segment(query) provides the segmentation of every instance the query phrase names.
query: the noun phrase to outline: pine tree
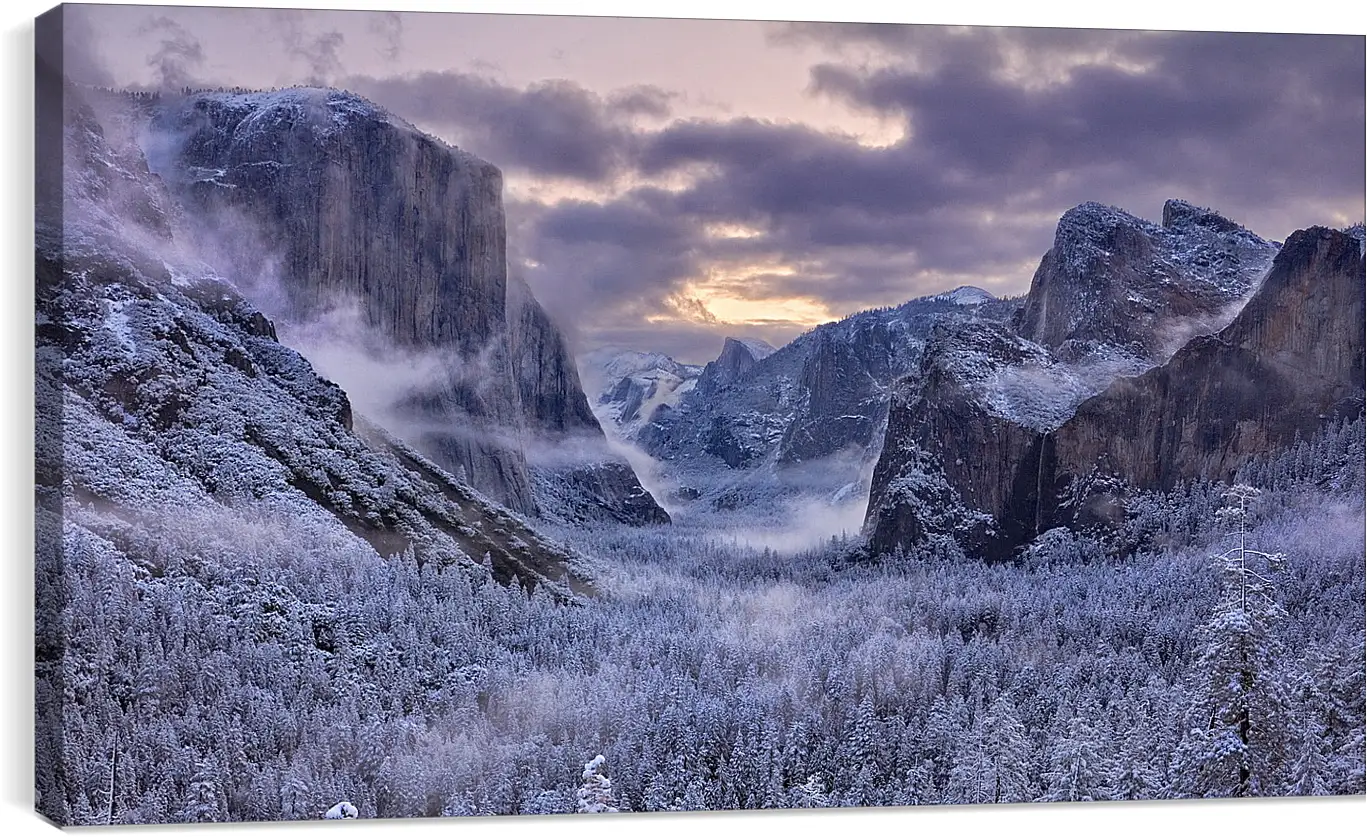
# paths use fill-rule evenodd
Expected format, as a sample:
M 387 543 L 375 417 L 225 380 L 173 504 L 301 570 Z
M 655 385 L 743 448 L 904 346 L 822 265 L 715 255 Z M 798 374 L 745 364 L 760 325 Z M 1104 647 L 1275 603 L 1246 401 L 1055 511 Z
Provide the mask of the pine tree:
M 830 806 L 826 785 L 821 776 L 813 774 L 803 783 L 795 786 L 790 790 L 789 803 L 792 808 L 824 808 Z
M 191 822 L 217 822 L 225 819 L 221 772 L 217 763 L 211 758 L 202 758 L 197 763 L 196 770 L 190 781 L 189 796 L 180 820 Z
M 1039 800 L 1045 802 L 1070 801 L 1092 801 L 1108 799 L 1112 796 L 1104 784 L 1109 771 L 1101 754 L 1101 744 L 1094 728 L 1079 714 L 1072 717 L 1069 721 L 1066 733 L 1051 744 L 1048 751 L 1048 768 L 1043 775 L 1047 791 Z
M 583 782 L 578 793 L 578 813 L 605 813 L 618 812 L 619 810 L 614 804 L 611 781 L 604 773 L 606 758 L 601 753 L 585 764 L 582 776 Z
M 1282 566 L 1283 556 L 1250 548 L 1248 523 L 1250 507 L 1260 492 L 1246 485 L 1237 485 L 1226 493 L 1228 504 L 1221 511 L 1234 545 L 1213 558 L 1222 582 L 1222 595 L 1210 619 L 1198 630 L 1199 654 L 1195 668 L 1191 728 L 1179 752 L 1175 793 L 1215 797 L 1228 796 L 1241 797 L 1274 793 L 1288 758 L 1286 719 L 1290 714 L 1279 672 L 1283 654 L 1274 626 L 1285 614 L 1276 601 L 1272 575 Z
M 1017 802 L 1030 799 L 1030 743 L 1009 698 L 1003 695 L 984 711 L 979 712 L 972 728 L 956 752 L 949 778 L 946 802 L 971 804 Z

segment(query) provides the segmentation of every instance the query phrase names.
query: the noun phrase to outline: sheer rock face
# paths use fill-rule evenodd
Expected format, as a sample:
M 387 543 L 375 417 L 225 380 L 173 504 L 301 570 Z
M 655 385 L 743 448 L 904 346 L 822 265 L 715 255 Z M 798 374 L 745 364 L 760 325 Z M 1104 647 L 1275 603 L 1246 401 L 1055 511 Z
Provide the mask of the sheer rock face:
M 548 434 L 581 433 L 603 437 L 585 398 L 563 337 L 528 290 L 508 285 L 501 172 L 492 165 L 426 135 L 361 98 L 335 90 L 294 89 L 271 93 L 196 93 L 158 111 L 147 144 L 155 164 L 186 203 L 239 236 L 202 238 L 249 272 L 278 278 L 286 316 L 304 321 L 333 308 L 356 307 L 364 326 L 395 346 L 440 357 L 443 374 L 420 386 L 399 407 L 422 449 L 490 497 L 517 511 L 535 515 L 540 511 L 524 443 Z M 622 519 L 633 520 L 640 485 L 626 462 L 607 456 L 620 472 Z M 232 243 L 251 242 L 246 251 Z
M 1004 322 L 950 321 L 938 324 L 929 338 L 919 373 L 898 381 L 890 406 L 884 445 L 874 470 L 866 526 L 872 550 L 885 554 L 900 546 L 910 546 L 937 532 L 984 543 L 990 533 L 983 525 L 946 531 L 926 519 L 930 514 L 948 515 L 952 521 L 965 516 L 965 510 L 1004 510 L 1037 473 L 1039 432 L 990 409 L 979 388 L 996 370 L 1047 360 L 1046 350 L 1014 334 Z M 937 487 L 928 503 L 926 486 Z
M 534 427 L 548 431 L 602 433 L 581 385 L 577 367 L 561 333 L 524 283 L 514 280 L 509 286 L 507 313 L 513 366 L 516 376 L 519 397 L 525 416 Z
M 1102 346 L 1126 351 L 1138 357 L 1161 360 L 1207 321 L 1217 326 L 1222 314 L 1241 301 L 1266 271 L 1277 248 L 1233 222 L 1180 200 L 1166 203 L 1161 227 L 1111 207 L 1089 202 L 1066 212 L 1058 224 L 1053 247 L 1043 257 L 1015 326 L 1022 336 L 1046 347 L 1063 360 L 1078 360 Z
M 360 301 L 367 322 L 400 343 L 417 346 L 456 347 L 466 354 L 478 353 L 502 329 L 506 289 L 505 236 L 501 173 L 494 166 L 421 133 L 358 98 L 337 91 L 298 89 L 274 93 L 192 95 L 162 115 L 158 126 L 175 158 L 171 176 L 182 193 L 207 208 L 233 207 L 251 218 L 272 254 L 280 257 L 279 274 L 292 303 L 305 315 L 351 300 Z
M 1314 432 L 1326 419 L 1355 415 L 1363 409 L 1364 282 L 1361 242 L 1349 233 L 1313 228 L 1295 233 L 1278 254 L 1264 281 L 1231 322 L 1214 334 L 1194 337 L 1163 363 L 1139 374 L 1116 377 L 1108 386 L 1054 414 L 1019 409 L 1027 400 L 1003 390 L 1003 379 L 1027 369 L 1045 391 L 1080 368 L 1062 365 L 1042 342 L 1062 337 L 1046 323 L 1026 336 L 983 324 L 947 324 L 930 342 L 918 381 L 904 381 L 893 401 L 883 453 L 876 470 L 866 526 L 874 551 L 886 552 L 937 531 L 964 536 L 987 556 L 1002 556 L 1053 526 L 1103 524 L 1122 515 L 1124 488 L 1167 488 L 1189 478 L 1228 480 L 1248 459 Z M 953 531 L 903 519 L 925 514 L 897 492 L 917 482 L 942 479 L 965 509 L 990 515 L 988 524 Z M 1193 225 L 1222 234 L 1242 235 L 1232 223 L 1172 201 L 1164 214 L 1169 226 Z M 1116 340 L 1115 317 L 1101 316 L 1098 333 Z M 1130 232 L 1118 233 L 1139 252 L 1147 246 Z M 1092 341 L 1092 333 L 1081 329 L 1066 341 Z M 1042 311 L 1044 302 L 1028 299 L 1025 311 Z
M 173 202 L 136 148 L 75 90 L 64 89 L 66 143 L 62 237 L 39 236 L 35 257 L 35 375 L 40 398 L 35 447 L 36 487 L 40 499 L 58 499 L 64 538 L 93 533 L 135 567 L 154 576 L 196 572 L 200 546 L 213 549 L 250 531 L 253 551 L 286 553 L 305 540 L 334 544 L 338 550 L 373 550 L 382 556 L 410 553 L 414 560 L 478 572 L 484 562 L 499 582 L 549 586 L 561 596 L 593 591 L 587 580 L 571 567 L 575 558 L 405 445 L 354 417 L 348 396 L 296 352 L 278 342 L 272 322 L 177 237 L 183 231 Z
M 540 513 L 561 523 L 576 524 L 610 521 L 636 525 L 672 523 L 670 517 L 641 485 L 628 461 L 607 446 L 607 440 L 583 390 L 576 365 L 562 335 L 523 283 L 515 280 L 509 284 L 508 313 L 512 358 L 520 402 L 527 420 L 530 470 Z
M 762 360 L 775 352 L 775 348 L 760 340 L 744 340 L 727 337 L 724 341 L 723 349 L 717 358 L 705 366 L 699 380 L 698 389 L 705 391 L 711 391 L 719 389 L 737 381 Z
M 1083 403 L 1053 437 L 1052 483 L 1062 485 L 1095 468 L 1113 473 L 1140 488 L 1166 488 L 1192 477 L 1227 480 L 1252 456 L 1292 442 L 1297 434 L 1308 437 L 1328 418 L 1352 417 L 1362 410 L 1364 369 L 1364 263 L 1357 241 L 1345 233 L 1318 227 L 1296 232 L 1288 239 L 1263 285 L 1230 325 L 1215 335 L 1194 339 L 1167 363 L 1136 378 L 1116 381 L 1107 391 Z

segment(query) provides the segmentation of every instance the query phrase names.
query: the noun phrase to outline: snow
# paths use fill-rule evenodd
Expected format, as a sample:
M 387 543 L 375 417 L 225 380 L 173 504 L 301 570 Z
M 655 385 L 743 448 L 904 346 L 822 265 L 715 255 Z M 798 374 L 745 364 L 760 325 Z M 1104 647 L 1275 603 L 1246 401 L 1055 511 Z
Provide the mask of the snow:
M 1279 247 L 1240 227 L 1182 201 L 1173 200 L 1170 205 L 1188 208 L 1191 215 L 1207 214 L 1228 225 L 1228 229 L 1184 222 L 1188 215 L 1182 215 L 1174 226 L 1164 227 L 1135 216 L 1119 208 L 1092 202 L 1081 204 L 1065 213 L 1057 226 L 1054 248 L 1070 276 L 1081 277 L 1112 257 L 1113 253 L 1106 245 L 1114 240 L 1117 229 L 1126 228 L 1145 237 L 1154 247 L 1149 275 L 1160 285 L 1177 279 L 1228 299 L 1235 299 L 1245 294 L 1269 268 Z
M 128 309 L 131 301 L 127 299 L 110 300 L 107 305 L 108 309 L 103 326 L 112 333 L 120 348 L 129 356 L 133 355 L 136 351 L 136 346 L 130 328 L 127 308 Z
M 596 349 L 587 353 L 580 359 L 581 375 L 602 380 L 610 386 L 620 379 L 657 370 L 662 370 L 684 378 L 701 374 L 702 366 L 683 364 L 663 353 L 638 351 L 609 346 Z
M 952 290 L 929 298 L 935 300 L 947 302 L 962 306 L 977 306 L 998 299 L 993 295 L 980 288 L 973 286 L 961 286 Z
M 344 800 L 329 808 L 323 815 L 323 819 L 353 819 L 359 817 L 359 811 L 353 804 L 348 801 Z
M 61 736 L 39 736 L 38 785 L 74 819 L 98 820 L 100 793 L 53 777 L 120 778 L 120 789 L 195 788 L 208 818 L 314 817 L 341 793 L 355 794 L 370 816 L 509 813 L 722 808 L 975 802 L 990 781 L 1001 800 L 1190 796 L 1209 792 L 1203 759 L 1250 751 L 1210 728 L 1204 678 L 1200 629 L 1237 626 L 1235 615 L 1213 622 L 1209 486 L 1135 498 L 1121 541 L 1147 546 L 1114 555 L 1080 534 L 1046 533 L 1022 564 L 987 565 L 944 544 L 863 563 L 844 545 L 781 554 L 745 547 L 756 519 L 719 515 L 694 528 L 579 530 L 576 541 L 603 567 L 603 596 L 563 606 L 550 579 L 531 590 L 494 584 L 468 555 L 477 532 L 501 531 L 512 548 L 547 543 L 379 429 L 339 420 L 344 395 L 294 350 L 242 328 L 251 306 L 213 276 L 146 276 L 123 250 L 105 253 L 99 270 L 73 274 L 35 319 L 71 330 L 72 348 L 39 344 L 60 359 L 65 409 L 38 415 L 38 439 L 58 442 L 61 481 L 37 487 L 64 500 L 60 521 L 38 520 L 64 564 L 35 574 L 39 604 L 59 602 L 61 667 L 39 666 L 40 692 L 59 696 Z M 1266 789 L 1362 794 L 1362 436 L 1359 422 L 1333 457 L 1318 438 L 1304 465 L 1268 467 L 1282 484 L 1261 512 L 1257 543 L 1285 546 L 1297 569 L 1278 581 L 1286 612 L 1273 627 L 1299 653 L 1276 659 L 1275 677 L 1288 685 L 1284 718 L 1297 753 L 1321 756 L 1308 783 L 1304 759 L 1269 768 Z M 767 357 L 747 383 L 765 399 L 678 407 L 725 419 L 746 445 L 760 445 L 761 464 L 707 489 L 776 502 L 832 484 L 830 503 L 859 500 L 858 459 L 769 472 L 778 443 L 804 406 L 797 377 L 822 340 L 889 340 L 892 368 L 922 360 L 916 307 L 867 314 L 818 330 Z M 934 359 L 999 411 L 1039 424 L 1132 359 L 1120 352 L 1066 365 L 1002 329 L 974 321 L 935 337 Z M 925 462 L 890 483 L 888 501 L 976 524 Z M 337 516 L 392 519 L 413 548 L 382 554 Z M 119 818 L 147 822 L 184 816 L 174 795 L 121 795 Z M 323 819 L 357 819 L 360 807 L 345 799 L 323 811 Z M 791 526 L 816 519 L 822 508 L 795 504 Z M 863 411 L 832 410 L 849 421 L 878 411 L 876 396 Z M 300 487 L 313 484 L 332 502 L 326 508 Z
M 1367 227 L 1361 222 L 1344 229 L 1344 232 L 1356 239 L 1359 243 L 1360 255 L 1367 253 Z
M 749 354 L 757 361 L 763 360 L 778 350 L 763 340 L 751 338 L 733 338 L 734 341 L 744 347 Z

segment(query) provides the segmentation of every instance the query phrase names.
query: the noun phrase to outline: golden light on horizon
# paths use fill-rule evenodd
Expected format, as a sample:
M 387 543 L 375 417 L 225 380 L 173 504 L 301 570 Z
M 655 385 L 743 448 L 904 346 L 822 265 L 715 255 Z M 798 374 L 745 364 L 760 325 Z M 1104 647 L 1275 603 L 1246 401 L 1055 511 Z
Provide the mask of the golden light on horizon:
M 705 277 L 688 281 L 666 301 L 670 310 L 647 316 L 648 323 L 682 322 L 736 326 L 763 326 L 780 322 L 806 328 L 839 319 L 839 313 L 833 311 L 826 302 L 809 295 L 784 295 L 775 288 L 773 293 L 764 293 L 764 284 L 776 277 L 794 276 L 797 272 L 790 266 L 777 262 L 763 262 L 741 265 L 712 265 Z

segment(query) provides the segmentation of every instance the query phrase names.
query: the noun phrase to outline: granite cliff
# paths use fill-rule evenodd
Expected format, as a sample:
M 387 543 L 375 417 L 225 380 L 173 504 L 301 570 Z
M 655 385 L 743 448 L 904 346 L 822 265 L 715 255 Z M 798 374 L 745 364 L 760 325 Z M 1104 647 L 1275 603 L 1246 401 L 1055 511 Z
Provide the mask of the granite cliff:
M 189 210 L 215 225 L 250 231 L 225 245 L 217 235 L 202 236 L 205 245 L 246 273 L 274 279 L 281 317 L 304 322 L 337 307 L 354 307 L 364 327 L 396 347 L 437 357 L 439 372 L 416 386 L 396 407 L 421 450 L 498 502 L 527 514 L 543 513 L 526 449 L 568 433 L 597 443 L 585 462 L 615 475 L 591 509 L 630 524 L 666 520 L 626 464 L 611 452 L 588 406 L 562 335 L 528 290 L 508 283 L 501 173 L 494 166 L 423 133 L 358 96 L 334 90 L 301 88 L 265 93 L 197 93 L 155 106 L 143 142 L 154 167 Z
M 1122 516 L 1125 490 L 1163 488 L 1188 479 L 1228 480 L 1250 458 L 1311 434 L 1326 420 L 1359 414 L 1363 401 L 1363 269 L 1361 236 L 1317 227 L 1295 233 L 1280 250 L 1214 214 L 1174 200 L 1166 205 L 1161 229 L 1111 209 L 1087 204 L 1063 216 L 1054 247 L 1045 257 L 1014 324 L 947 319 L 931 334 L 919 372 L 897 383 L 883 448 L 875 471 L 865 527 L 874 553 L 889 552 L 938 532 L 956 537 L 989 556 L 1004 556 L 1051 527 L 1104 525 Z M 927 485 L 949 498 L 962 515 L 930 514 L 924 499 Z M 1276 252 L 1264 279 L 1259 268 Z M 1187 339 L 1173 352 L 1174 336 Z

